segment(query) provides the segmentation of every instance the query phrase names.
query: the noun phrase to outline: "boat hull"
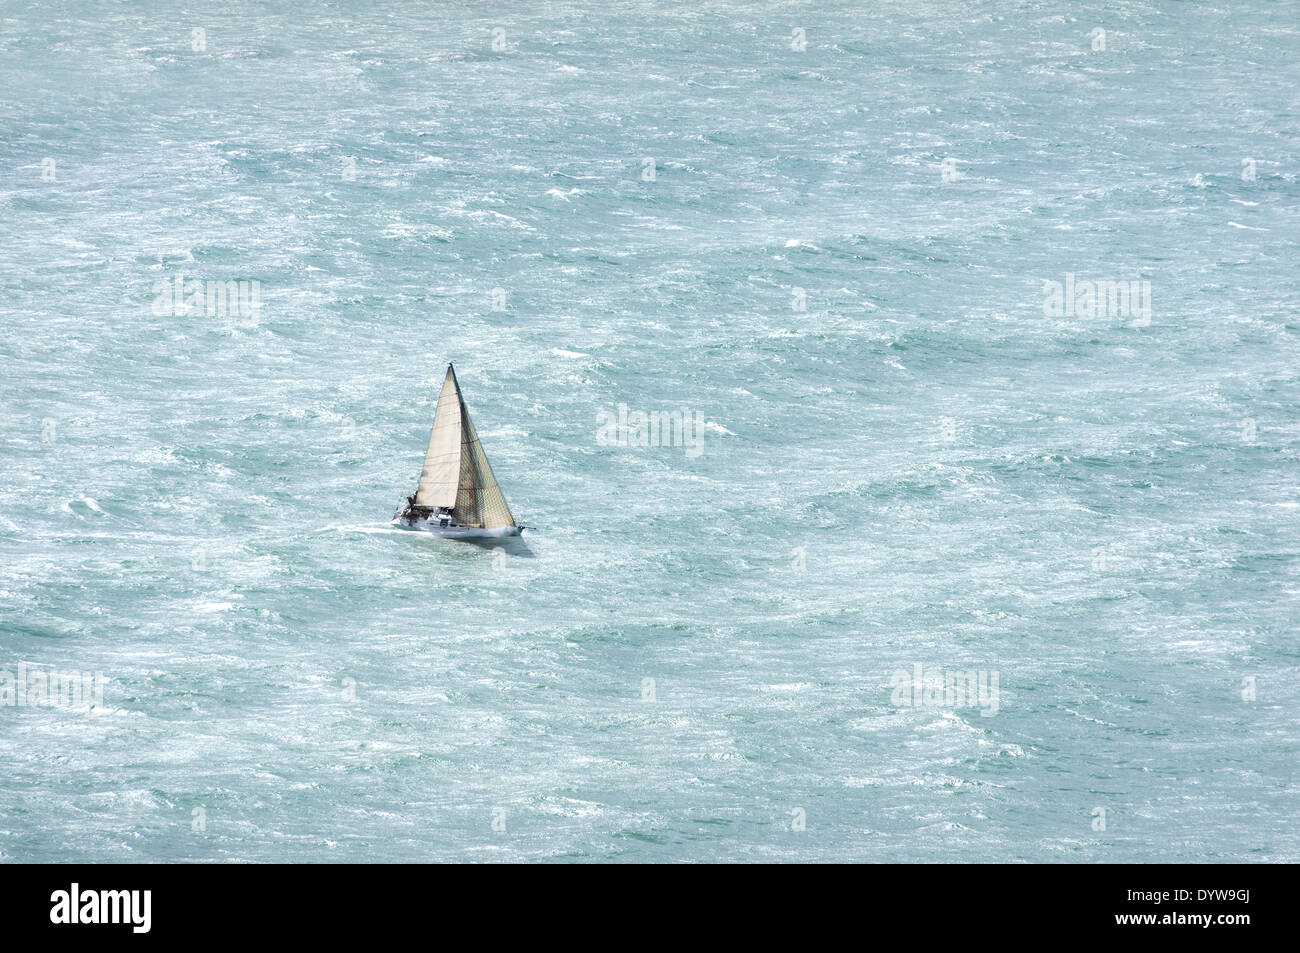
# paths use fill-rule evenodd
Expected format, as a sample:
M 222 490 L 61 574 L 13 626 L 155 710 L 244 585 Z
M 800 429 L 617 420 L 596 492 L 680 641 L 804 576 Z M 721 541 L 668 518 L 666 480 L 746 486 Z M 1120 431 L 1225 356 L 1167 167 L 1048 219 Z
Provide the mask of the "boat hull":
M 524 527 L 515 525 L 487 529 L 475 527 L 451 526 L 442 526 L 438 520 L 408 520 L 399 518 L 392 520 L 393 524 L 406 528 L 429 533 L 442 538 L 459 539 L 493 539 L 520 536 Z

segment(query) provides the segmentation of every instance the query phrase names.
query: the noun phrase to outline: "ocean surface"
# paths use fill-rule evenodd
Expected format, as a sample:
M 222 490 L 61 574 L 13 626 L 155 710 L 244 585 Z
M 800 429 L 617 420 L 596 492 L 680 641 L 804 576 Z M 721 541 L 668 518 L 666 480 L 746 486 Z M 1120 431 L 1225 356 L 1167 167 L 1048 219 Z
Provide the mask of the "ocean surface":
M 1285 861 L 1300 862 L 1300 460 L 1300 6 L 1293 2 L 655 3 L 3 3 L 0 23 L 0 861 Z M 436 398 L 449 360 L 515 517 L 531 528 L 505 546 L 439 540 L 388 525 L 418 477 Z M 686 423 L 647 431 L 640 416 L 674 412 Z M 96 687 L 41 702 L 42 683 Z

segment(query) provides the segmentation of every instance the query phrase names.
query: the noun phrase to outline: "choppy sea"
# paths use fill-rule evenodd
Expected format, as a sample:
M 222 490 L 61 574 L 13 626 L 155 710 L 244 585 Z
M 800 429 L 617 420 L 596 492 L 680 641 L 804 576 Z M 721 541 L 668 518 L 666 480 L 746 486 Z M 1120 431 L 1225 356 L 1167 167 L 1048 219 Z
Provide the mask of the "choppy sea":
M 1300 491 L 1300 6 L 1293 2 L 544 3 L 3 3 L 0 23 L 0 861 L 1300 861 Z M 387 522 L 416 481 L 441 379 L 450 360 L 509 504 L 530 530 L 502 547 L 441 540 Z

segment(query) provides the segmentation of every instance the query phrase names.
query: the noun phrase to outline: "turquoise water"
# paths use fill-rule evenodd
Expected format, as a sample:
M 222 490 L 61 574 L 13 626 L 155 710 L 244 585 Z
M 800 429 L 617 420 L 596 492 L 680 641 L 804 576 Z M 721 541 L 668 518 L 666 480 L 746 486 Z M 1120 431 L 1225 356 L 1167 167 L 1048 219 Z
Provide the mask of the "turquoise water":
M 1300 8 L 1295 3 L 1023 3 L 969 4 L 327 4 L 0 5 L 0 408 L 0 671 L 103 673 L 102 699 L 0 706 L 0 860 L 1300 861 L 1298 558 Z M 446 362 L 454 361 L 480 436 L 525 536 L 504 548 L 442 541 L 387 525 L 416 480 Z M 997 698 L 917 704 L 892 679 L 917 667 L 996 678 Z M 600 429 L 623 405 L 629 415 L 681 410 L 693 445 L 625 446 Z M 1052 309 L 1046 289 L 1068 279 L 1149 286 L 1149 308 Z M 174 307 L 162 290 L 180 281 L 257 283 L 257 311 Z

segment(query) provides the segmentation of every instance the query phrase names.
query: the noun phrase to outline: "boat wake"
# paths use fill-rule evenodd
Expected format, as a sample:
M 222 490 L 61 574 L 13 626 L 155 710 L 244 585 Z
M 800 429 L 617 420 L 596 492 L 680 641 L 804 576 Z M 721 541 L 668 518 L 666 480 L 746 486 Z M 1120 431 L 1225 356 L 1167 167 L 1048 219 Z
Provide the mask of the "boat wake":
M 406 530 L 391 523 L 383 524 L 357 524 L 353 525 L 347 524 L 321 527 L 315 532 L 322 533 L 329 532 L 375 534 L 402 533 Z

